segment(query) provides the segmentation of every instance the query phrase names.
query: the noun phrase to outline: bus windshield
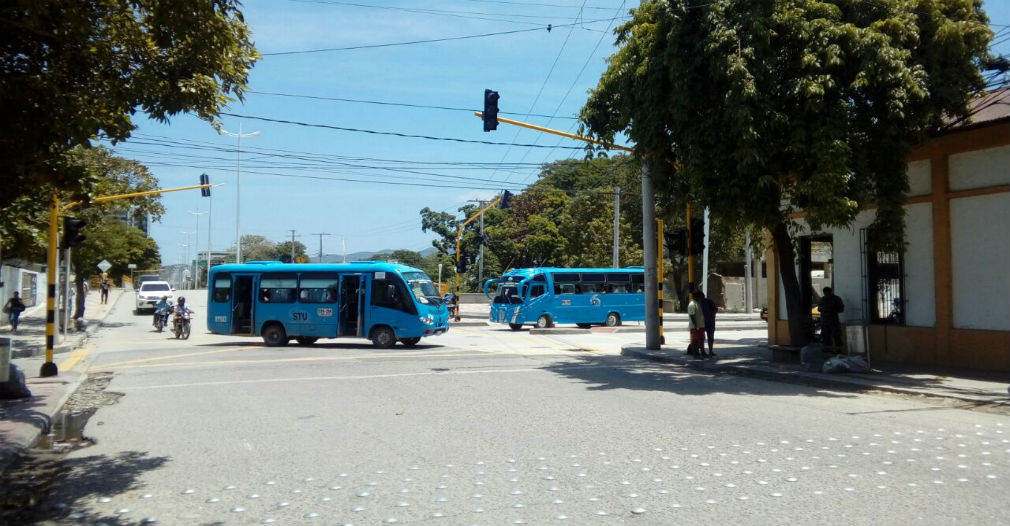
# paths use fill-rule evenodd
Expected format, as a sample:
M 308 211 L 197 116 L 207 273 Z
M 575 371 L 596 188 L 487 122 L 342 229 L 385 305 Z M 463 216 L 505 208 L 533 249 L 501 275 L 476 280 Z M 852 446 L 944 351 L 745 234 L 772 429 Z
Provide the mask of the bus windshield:
M 425 300 L 439 304 L 441 301 L 438 291 L 431 279 L 424 272 L 404 272 L 403 275 L 415 297 L 420 301 Z
M 522 299 L 518 291 L 516 283 L 502 283 L 498 288 L 498 294 L 493 298 L 493 303 L 498 304 L 522 304 Z

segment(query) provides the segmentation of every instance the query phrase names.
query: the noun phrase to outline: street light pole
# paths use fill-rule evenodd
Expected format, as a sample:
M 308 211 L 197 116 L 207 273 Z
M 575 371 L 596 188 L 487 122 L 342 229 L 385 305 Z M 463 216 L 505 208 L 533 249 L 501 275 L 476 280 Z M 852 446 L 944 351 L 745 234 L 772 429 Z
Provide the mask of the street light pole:
M 322 263 L 323 250 L 322 247 L 322 240 L 323 236 L 328 236 L 332 234 L 328 233 L 313 233 L 310 235 L 315 235 L 319 236 L 319 250 L 318 263 Z
M 236 263 L 241 263 L 242 258 L 240 236 L 240 180 L 241 174 L 240 167 L 241 139 L 255 137 L 260 135 L 259 131 L 243 134 L 241 121 L 238 133 L 229 132 L 223 129 L 219 129 L 219 133 L 233 137 L 237 139 L 236 158 Z
M 194 282 L 193 290 L 194 289 L 198 288 L 199 264 L 199 216 L 200 216 L 209 212 L 193 211 L 189 211 L 190 214 L 196 216 L 196 226 L 194 246 L 194 251 L 195 255 L 192 274 Z

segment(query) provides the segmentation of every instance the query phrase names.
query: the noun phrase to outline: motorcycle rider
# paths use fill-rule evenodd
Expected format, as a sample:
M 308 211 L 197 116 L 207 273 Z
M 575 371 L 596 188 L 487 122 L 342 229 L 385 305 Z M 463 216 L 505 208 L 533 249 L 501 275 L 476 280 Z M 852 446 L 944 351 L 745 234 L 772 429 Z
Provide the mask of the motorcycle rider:
M 192 315 L 193 311 L 186 305 L 186 301 L 185 297 L 181 297 L 178 299 L 178 303 L 175 310 L 175 316 L 173 320 L 174 325 L 172 326 L 175 327 L 182 320 L 185 315 Z
M 153 320 L 153 324 L 156 328 L 159 317 L 164 317 L 167 326 L 167 318 L 169 313 L 172 306 L 168 299 L 168 295 L 163 296 L 155 306 L 155 311 Z

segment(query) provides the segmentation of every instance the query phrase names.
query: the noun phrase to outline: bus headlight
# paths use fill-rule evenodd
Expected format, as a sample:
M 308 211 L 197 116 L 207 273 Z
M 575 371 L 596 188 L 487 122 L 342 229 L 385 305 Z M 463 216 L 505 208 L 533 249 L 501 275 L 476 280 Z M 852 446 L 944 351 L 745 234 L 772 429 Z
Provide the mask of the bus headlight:
M 419 317 L 419 320 L 423 323 L 427 325 L 434 325 L 434 321 L 433 317 L 429 316 L 427 317 Z

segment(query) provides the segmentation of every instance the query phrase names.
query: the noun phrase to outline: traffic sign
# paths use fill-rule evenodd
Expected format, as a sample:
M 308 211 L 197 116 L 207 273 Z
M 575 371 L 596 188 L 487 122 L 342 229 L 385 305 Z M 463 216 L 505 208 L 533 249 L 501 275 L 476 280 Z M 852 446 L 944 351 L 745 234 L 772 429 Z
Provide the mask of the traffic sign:
M 136 269 L 137 265 L 134 263 L 130 263 L 127 265 L 128 269 L 132 269 L 130 270 Z
M 308 258 L 303 255 L 301 255 L 296 257 L 296 263 L 306 263 L 308 262 Z
M 110 269 L 112 265 L 106 260 L 103 259 L 102 261 L 97 264 L 97 266 L 102 272 L 106 272 Z

